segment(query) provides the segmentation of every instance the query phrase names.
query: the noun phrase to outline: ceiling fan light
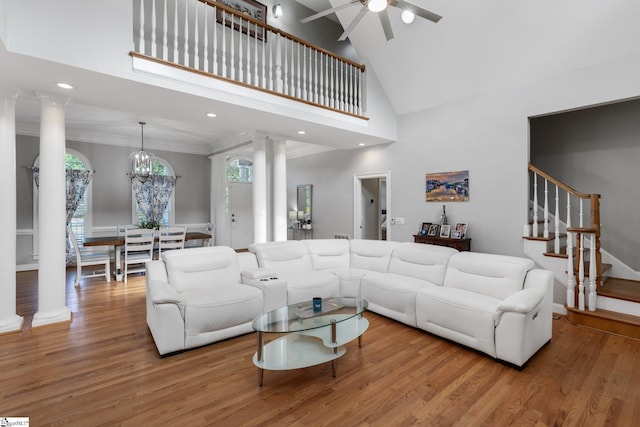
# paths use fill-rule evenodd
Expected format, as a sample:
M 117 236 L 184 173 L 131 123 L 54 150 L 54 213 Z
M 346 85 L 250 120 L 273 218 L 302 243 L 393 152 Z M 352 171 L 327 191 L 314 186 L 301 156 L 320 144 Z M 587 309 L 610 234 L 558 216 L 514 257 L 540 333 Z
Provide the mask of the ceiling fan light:
M 415 15 L 412 11 L 408 10 L 403 10 L 401 14 L 401 18 L 402 22 L 406 24 L 410 24 L 414 21 L 415 17 Z
M 368 9 L 373 12 L 379 12 L 383 10 L 387 7 L 387 0 L 370 0 L 367 4 Z

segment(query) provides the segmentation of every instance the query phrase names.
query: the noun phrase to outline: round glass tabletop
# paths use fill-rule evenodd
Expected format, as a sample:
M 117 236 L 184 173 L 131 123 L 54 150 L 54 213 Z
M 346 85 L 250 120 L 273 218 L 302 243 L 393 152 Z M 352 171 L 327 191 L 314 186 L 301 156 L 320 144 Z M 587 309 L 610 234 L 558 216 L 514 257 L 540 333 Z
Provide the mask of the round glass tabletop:
M 335 297 L 331 298 L 326 298 L 322 300 L 321 310 L 314 311 L 313 302 L 309 301 L 293 304 L 271 311 L 260 316 L 254 320 L 252 325 L 253 329 L 259 332 L 272 333 L 281 333 L 296 332 L 329 326 L 334 321 L 338 323 L 359 315 L 367 309 L 368 305 L 368 301 L 364 299 L 348 297 Z

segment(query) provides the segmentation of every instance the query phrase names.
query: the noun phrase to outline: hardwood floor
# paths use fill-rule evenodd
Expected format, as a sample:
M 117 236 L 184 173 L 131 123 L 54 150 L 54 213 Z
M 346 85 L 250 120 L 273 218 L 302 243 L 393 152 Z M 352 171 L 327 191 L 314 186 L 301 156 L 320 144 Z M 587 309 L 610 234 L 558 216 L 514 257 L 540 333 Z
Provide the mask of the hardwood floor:
M 128 284 L 85 279 L 78 290 L 73 287 L 74 272 L 69 272 L 67 282 L 67 305 L 73 312 L 73 322 L 67 326 L 30 329 L 31 318 L 37 309 L 37 275 L 34 271 L 17 273 L 18 313 L 26 318 L 23 332 L 0 335 L 0 416 L 30 417 L 31 426 L 61 425 L 68 426 L 161 425 L 204 426 L 302 425 L 377 426 L 432 425 L 445 426 L 563 425 L 570 426 L 633 426 L 640 420 L 640 341 L 572 325 L 563 317 L 553 321 L 553 339 L 520 372 L 483 355 L 373 313 L 365 314 L 371 323 L 360 350 L 356 341 L 349 344 L 347 353 L 338 361 L 338 377 L 332 378 L 330 364 L 292 371 L 265 371 L 265 385 L 259 388 L 257 370 L 250 361 L 256 346 L 254 333 L 160 359 L 146 326 L 144 277 L 131 277 Z

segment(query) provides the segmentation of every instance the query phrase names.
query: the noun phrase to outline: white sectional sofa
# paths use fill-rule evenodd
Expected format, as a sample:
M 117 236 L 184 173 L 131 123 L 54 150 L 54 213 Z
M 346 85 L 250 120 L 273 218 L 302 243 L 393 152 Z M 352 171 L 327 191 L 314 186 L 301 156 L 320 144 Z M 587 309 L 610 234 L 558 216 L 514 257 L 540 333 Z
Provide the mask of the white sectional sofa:
M 451 248 L 408 242 L 330 239 L 251 244 L 249 253 L 236 254 L 228 248 L 213 247 L 181 251 L 194 255 L 163 254 L 163 261 L 149 262 L 147 276 L 147 297 L 148 323 L 161 354 L 197 346 L 251 331 L 250 320 L 259 314 L 285 305 L 308 300 L 313 297 L 360 296 L 369 300 L 369 310 L 475 349 L 520 368 L 538 350 L 551 339 L 552 297 L 553 276 L 551 272 L 534 268 L 533 261 L 523 258 L 457 251 Z M 223 305 L 241 301 L 242 313 L 233 308 L 233 316 L 225 320 L 226 313 L 213 307 L 222 276 L 231 296 L 238 293 L 238 299 L 230 303 L 227 298 Z M 234 273 L 220 275 L 217 270 L 220 264 Z M 208 260 L 223 255 L 226 262 Z M 158 336 L 163 343 L 170 341 L 173 345 L 158 345 Z M 183 294 L 185 288 L 194 294 Z

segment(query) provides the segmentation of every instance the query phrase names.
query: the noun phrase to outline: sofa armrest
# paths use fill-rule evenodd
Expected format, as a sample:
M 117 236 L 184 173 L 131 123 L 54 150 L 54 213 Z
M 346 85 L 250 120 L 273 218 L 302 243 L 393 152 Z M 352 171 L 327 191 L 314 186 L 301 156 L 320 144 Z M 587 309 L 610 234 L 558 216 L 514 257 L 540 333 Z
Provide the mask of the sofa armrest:
M 275 271 L 267 269 L 261 268 L 254 269 L 247 269 L 242 271 L 241 274 L 244 283 L 244 279 L 251 280 L 269 279 L 276 278 L 277 280 L 277 275 Z
M 176 304 L 183 308 L 184 302 L 178 293 L 166 282 L 159 280 L 152 280 L 148 282 L 147 290 L 149 293 L 149 297 L 150 301 L 154 304 L 162 304 L 171 303 Z
M 539 289 L 525 289 L 509 296 L 501 302 L 497 310 L 497 315 L 495 320 L 495 324 L 498 325 L 504 312 L 511 312 L 525 314 L 529 313 L 539 306 L 544 299 L 545 293 Z
M 254 286 L 262 291 L 264 299 L 263 312 L 265 313 L 287 305 L 287 284 L 286 280 L 277 278 L 274 272 L 262 269 L 243 271 L 241 274 L 242 283 L 246 285 Z

